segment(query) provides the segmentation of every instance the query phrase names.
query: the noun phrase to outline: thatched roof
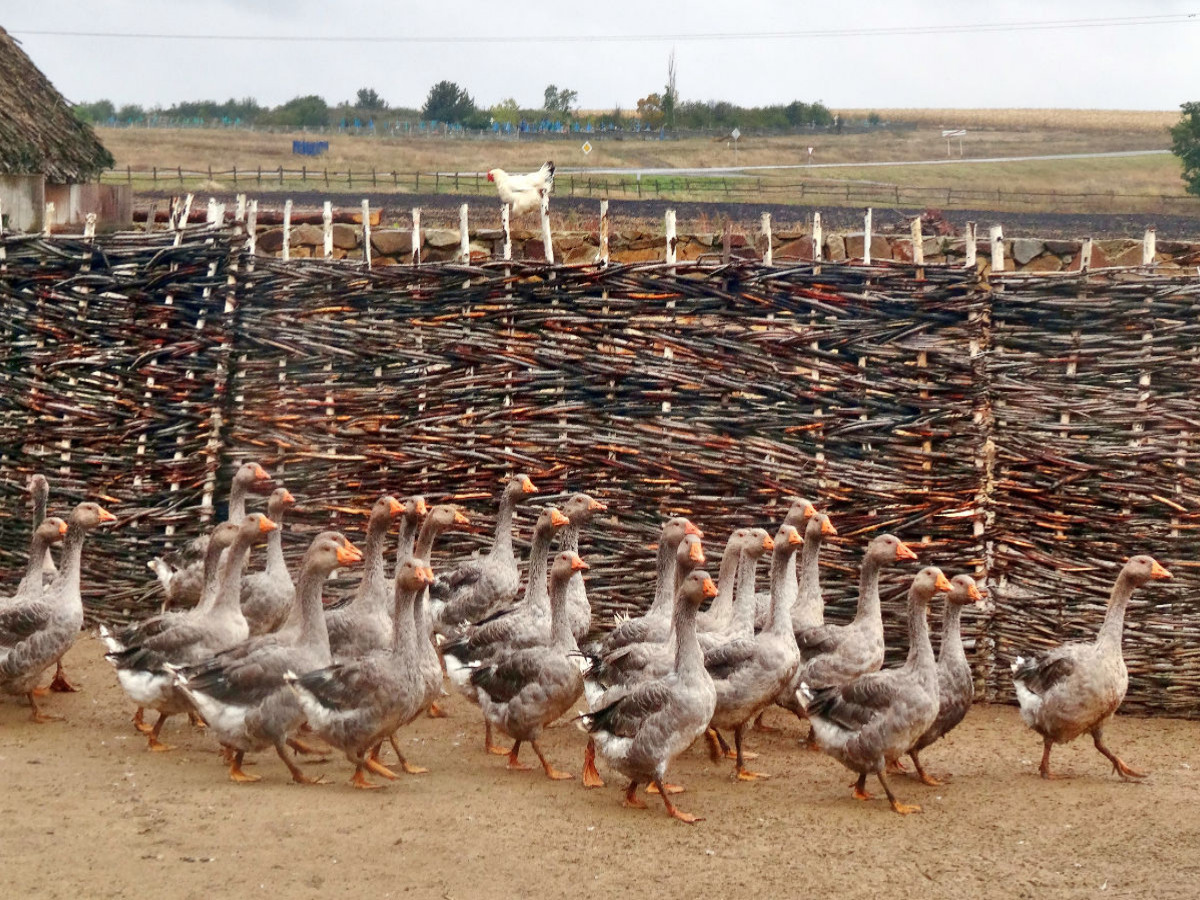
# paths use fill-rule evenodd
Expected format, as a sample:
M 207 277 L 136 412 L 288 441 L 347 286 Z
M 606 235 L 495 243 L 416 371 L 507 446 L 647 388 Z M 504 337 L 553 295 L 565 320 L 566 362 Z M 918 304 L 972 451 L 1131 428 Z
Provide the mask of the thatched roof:
M 99 141 L 90 126 L 75 118 L 70 105 L 45 77 L 19 45 L 4 29 L 0 27 L 0 174 L 44 174 L 51 183 L 81 182 L 96 178 L 105 169 L 113 166 L 113 158 Z

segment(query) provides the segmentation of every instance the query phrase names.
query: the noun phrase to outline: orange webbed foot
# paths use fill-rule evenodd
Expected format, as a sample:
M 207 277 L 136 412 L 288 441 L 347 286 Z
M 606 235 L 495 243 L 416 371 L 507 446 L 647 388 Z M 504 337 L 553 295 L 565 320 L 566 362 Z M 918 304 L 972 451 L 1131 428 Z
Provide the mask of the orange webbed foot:
M 79 688 L 70 682 L 66 677 L 60 667 L 49 686 L 50 691 L 58 693 L 71 693 L 78 692 Z
M 892 801 L 891 807 L 897 814 L 905 815 L 922 812 L 921 806 L 913 804 L 903 804 L 897 801 Z
M 685 792 L 685 788 L 681 785 L 664 782 L 664 787 L 668 795 L 678 794 Z M 659 790 L 656 785 L 652 784 L 647 786 L 646 791 L 649 794 L 658 794 Z
M 351 778 L 351 783 L 355 788 L 367 790 L 375 790 L 382 789 L 383 786 L 367 780 L 362 766 L 358 766 Z
M 397 774 L 385 766 L 375 758 L 367 756 L 364 763 L 365 767 L 373 773 L 377 774 L 390 780 L 395 780 L 399 777 Z
M 734 776 L 737 781 L 752 781 L 769 779 L 771 776 L 766 773 L 752 771 L 744 768 L 735 769 Z

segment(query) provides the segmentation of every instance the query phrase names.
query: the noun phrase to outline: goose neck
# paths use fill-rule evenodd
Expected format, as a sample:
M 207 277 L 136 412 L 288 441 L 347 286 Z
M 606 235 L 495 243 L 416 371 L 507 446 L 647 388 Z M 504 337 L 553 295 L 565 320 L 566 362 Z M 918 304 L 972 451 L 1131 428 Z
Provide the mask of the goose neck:
M 945 608 L 941 644 L 938 658 L 943 661 L 965 661 L 966 656 L 961 637 L 961 627 L 962 605 L 955 603 L 947 603 Z
M 301 573 L 297 589 L 297 601 L 300 611 L 300 633 L 296 644 L 317 651 L 323 658 L 323 664 L 328 665 L 331 661 L 328 634 L 322 600 L 322 590 L 329 573 L 318 566 L 306 566 Z
M 697 607 L 682 597 L 676 602 L 672 619 L 672 629 L 674 634 L 675 650 L 674 671 L 682 677 L 704 670 L 704 658 L 697 639 L 696 628 Z
M 1135 588 L 1133 581 L 1123 571 L 1118 577 L 1112 589 L 1105 618 L 1097 638 L 1097 644 L 1105 643 L 1116 646 L 1119 650 L 1122 643 L 1124 621 L 1128 603 Z
M 881 620 L 881 607 L 879 589 L 879 583 L 881 564 L 877 558 L 868 553 L 864 559 L 861 569 L 858 604 L 855 619 L 855 623 L 871 620 Z
M 660 540 L 656 560 L 656 586 L 654 598 L 648 614 L 660 614 L 665 616 L 670 607 L 674 594 L 675 576 L 674 553 L 676 548 L 671 546 L 668 541 Z

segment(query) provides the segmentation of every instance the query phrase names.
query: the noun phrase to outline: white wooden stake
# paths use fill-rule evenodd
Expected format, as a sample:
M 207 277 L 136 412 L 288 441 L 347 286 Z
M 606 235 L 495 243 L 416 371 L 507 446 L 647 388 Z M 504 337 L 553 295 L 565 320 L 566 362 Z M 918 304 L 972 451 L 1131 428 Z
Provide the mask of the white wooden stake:
M 812 232 L 813 259 L 818 262 L 822 260 L 823 256 L 823 231 L 820 212 L 814 212 Z
M 995 225 L 990 228 L 991 268 L 992 272 L 1002 272 L 1004 269 L 1004 257 L 1003 236 L 1002 227 L 999 225 Z
M 771 215 L 768 211 L 761 214 L 761 229 L 765 242 L 763 254 L 763 261 L 764 265 L 769 266 L 773 265 L 773 245 L 772 238 Z
M 190 212 L 194 198 L 194 194 L 188 193 L 185 198 L 183 207 L 179 215 L 179 218 L 176 229 L 178 233 L 187 227 L 190 219 Z M 177 235 L 176 245 L 180 244 L 181 235 Z
M 372 262 L 370 211 L 369 201 L 363 198 L 362 203 L 363 235 L 363 257 L 366 269 L 370 269 Z
M 283 214 L 281 258 L 285 261 L 290 260 L 290 241 L 291 219 L 293 201 L 289 199 L 285 201 Z
M 468 221 L 468 203 L 463 203 L 460 207 L 459 213 L 460 221 L 460 256 L 462 264 L 469 264 L 470 260 L 470 239 Z
M 249 201 L 247 213 L 247 250 L 252 257 L 256 253 L 257 233 L 257 218 L 258 200 L 254 199 Z
M 1091 263 L 1093 252 L 1093 241 L 1091 237 L 1086 237 L 1081 244 L 1080 257 L 1080 272 L 1087 272 L 1091 267 Z
M 503 236 L 502 247 L 502 259 L 507 261 L 512 259 L 511 223 L 511 211 L 509 206 L 506 204 L 501 207 L 501 223 Z
M 239 193 L 236 198 L 236 204 L 235 221 L 239 223 L 245 222 L 247 209 L 247 195 L 244 193 Z
M 47 202 L 44 207 L 44 236 L 50 236 L 52 232 L 52 227 L 55 215 L 55 206 L 54 202 Z
M 598 253 L 598 260 L 601 265 L 607 266 L 610 261 L 610 248 L 609 231 L 608 202 L 607 198 L 600 201 L 599 255 Z
M 872 226 L 873 210 L 867 207 L 864 217 L 864 237 L 863 260 L 863 265 L 871 265 L 871 260 Z
M 412 265 L 421 265 L 421 249 L 422 245 L 421 230 L 421 208 L 412 208 L 411 259 Z
M 977 230 L 975 222 L 967 222 L 965 231 L 964 262 L 964 268 L 975 268 L 977 263 Z
M 923 240 L 922 227 L 920 217 L 917 217 L 912 220 L 910 228 L 913 261 L 916 266 L 924 266 Z
M 84 231 L 84 238 L 87 240 L 95 240 L 97 216 L 95 212 L 91 212 L 86 215 Z
M 1156 250 L 1156 230 L 1153 226 L 1146 229 L 1143 241 L 1142 266 L 1152 266 L 1155 264 Z
M 541 199 L 541 222 L 543 245 L 546 262 L 550 264 L 554 264 L 554 254 L 553 249 L 549 215 L 549 193 L 543 192 Z
M 664 221 L 665 227 L 665 260 L 668 265 L 675 265 L 677 260 L 676 211 L 673 209 L 668 209 L 665 213 Z
M 325 259 L 331 259 L 333 255 L 333 243 L 332 220 L 333 218 L 331 201 L 325 201 L 323 205 L 322 219 L 323 227 L 323 254 Z

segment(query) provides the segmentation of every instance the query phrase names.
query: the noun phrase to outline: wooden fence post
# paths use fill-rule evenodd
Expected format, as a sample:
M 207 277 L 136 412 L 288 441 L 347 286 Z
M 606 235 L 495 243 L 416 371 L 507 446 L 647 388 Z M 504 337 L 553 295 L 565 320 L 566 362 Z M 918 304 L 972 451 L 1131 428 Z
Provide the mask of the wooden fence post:
M 917 268 L 916 276 L 918 280 L 924 280 L 924 255 L 922 226 L 920 216 L 913 219 L 910 225 L 910 232 L 912 244 L 912 254 L 914 264 Z
M 235 221 L 240 224 L 245 222 L 246 218 L 247 204 L 247 195 L 244 193 L 239 193 L 236 198 Z
M 862 261 L 864 265 L 871 265 L 871 259 L 872 225 L 873 209 L 867 207 L 864 217 L 864 244 Z
M 47 202 L 44 206 L 43 234 L 48 237 L 52 234 L 52 227 L 55 215 L 55 206 L 54 202 Z
M 369 200 L 363 198 L 362 203 L 363 235 L 363 256 L 365 267 L 370 270 L 372 263 L 371 232 Z
M 541 224 L 544 254 L 547 264 L 554 264 L 554 254 L 553 249 L 549 215 L 549 193 L 543 192 L 541 198 Z
M 1156 228 L 1153 226 L 1146 228 L 1143 241 L 1142 266 L 1151 266 L 1155 265 L 1156 251 Z
M 333 255 L 333 243 L 332 220 L 333 218 L 331 201 L 324 201 L 322 214 L 323 232 L 323 255 L 326 260 L 331 259 Z
M 610 260 L 609 222 L 608 209 L 608 199 L 603 199 L 600 203 L 599 244 L 598 260 L 601 265 L 607 266 Z
M 772 239 L 771 216 L 770 212 L 762 212 L 760 220 L 760 227 L 765 243 L 763 253 L 763 264 L 767 266 L 773 266 L 773 248 Z
M 728 265 L 732 259 L 732 221 L 727 218 L 722 229 L 722 263 Z
M 676 228 L 676 212 L 672 208 L 665 211 L 664 221 L 665 231 L 665 260 L 668 265 L 674 265 L 677 259 L 676 252 L 677 245 Z
M 462 203 L 459 210 L 460 226 L 460 256 L 462 264 L 469 264 L 470 260 L 470 240 L 468 220 L 468 203 Z
M 501 207 L 501 227 L 503 236 L 502 247 L 502 259 L 507 261 L 512 259 L 512 248 L 510 214 L 510 207 L 506 204 Z
M 285 201 L 283 214 L 282 235 L 281 259 L 285 261 L 290 260 L 290 232 L 293 201 L 289 199 Z
M 257 234 L 257 220 L 258 200 L 254 199 L 249 201 L 247 213 L 247 251 L 252 258 L 256 252 Z
M 998 225 L 994 225 L 990 229 L 991 261 L 991 271 L 998 273 L 1004 271 L 1004 251 L 1002 226 Z
M 86 215 L 84 231 L 84 239 L 90 241 L 95 240 L 97 216 L 95 212 L 90 212 Z
M 975 222 L 970 221 L 966 223 L 964 253 L 964 268 L 975 268 L 977 264 L 977 231 Z
M 421 208 L 412 208 L 411 259 L 412 265 L 416 266 L 421 264 L 421 249 L 422 245 L 421 232 Z
M 823 229 L 821 219 L 821 213 L 818 211 L 813 213 L 812 240 L 813 261 L 820 262 L 823 257 Z
M 1086 273 L 1091 267 L 1091 262 L 1093 254 L 1093 241 L 1091 237 L 1085 237 L 1081 245 L 1080 254 L 1080 271 Z

